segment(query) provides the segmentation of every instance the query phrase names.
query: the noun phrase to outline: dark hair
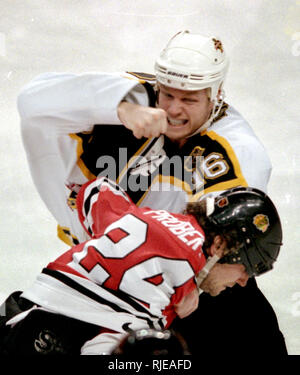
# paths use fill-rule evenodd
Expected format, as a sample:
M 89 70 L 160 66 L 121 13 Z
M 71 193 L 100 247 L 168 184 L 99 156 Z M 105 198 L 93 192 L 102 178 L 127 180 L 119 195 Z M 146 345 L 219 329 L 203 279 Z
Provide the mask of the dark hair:
M 203 230 L 205 235 L 205 240 L 203 245 L 203 249 L 207 256 L 207 249 L 213 244 L 214 238 L 218 235 L 222 236 L 227 242 L 227 249 L 237 249 L 241 244 L 241 239 L 239 238 L 237 229 L 232 227 L 221 228 L 211 222 L 207 216 L 206 211 L 206 199 L 201 201 L 188 203 L 183 213 L 186 214 L 193 215 Z

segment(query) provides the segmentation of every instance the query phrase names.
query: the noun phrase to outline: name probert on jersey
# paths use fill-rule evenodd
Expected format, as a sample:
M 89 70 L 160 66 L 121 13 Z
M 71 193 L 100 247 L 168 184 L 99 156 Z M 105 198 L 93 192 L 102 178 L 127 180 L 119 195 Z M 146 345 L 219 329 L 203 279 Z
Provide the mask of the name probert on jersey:
M 178 239 L 185 243 L 189 246 L 191 246 L 193 250 L 197 250 L 199 246 L 202 246 L 205 238 L 203 234 L 194 228 L 194 226 L 190 223 L 185 221 L 181 221 L 172 215 L 168 212 L 164 210 L 155 210 L 149 211 L 144 212 L 144 215 L 151 215 L 152 218 L 155 219 L 170 230 L 172 233 L 176 235 Z

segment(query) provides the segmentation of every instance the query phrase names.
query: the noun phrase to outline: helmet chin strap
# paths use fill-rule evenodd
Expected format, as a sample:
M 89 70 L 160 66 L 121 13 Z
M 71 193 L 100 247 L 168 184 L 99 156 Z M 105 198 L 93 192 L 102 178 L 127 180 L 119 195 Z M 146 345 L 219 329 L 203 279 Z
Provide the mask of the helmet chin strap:
M 211 257 L 208 257 L 207 261 L 205 265 L 201 270 L 196 277 L 197 287 L 200 295 L 203 291 L 200 287 L 200 286 L 205 278 L 206 278 L 213 266 L 217 263 L 220 258 L 217 254 L 216 254 Z
M 205 130 L 210 127 L 213 121 L 218 115 L 222 107 L 225 97 L 225 92 L 222 90 L 219 96 L 220 97 L 219 100 L 214 100 L 214 106 L 212 111 L 208 120 L 203 124 L 194 132 L 187 137 L 188 138 L 193 136 Z

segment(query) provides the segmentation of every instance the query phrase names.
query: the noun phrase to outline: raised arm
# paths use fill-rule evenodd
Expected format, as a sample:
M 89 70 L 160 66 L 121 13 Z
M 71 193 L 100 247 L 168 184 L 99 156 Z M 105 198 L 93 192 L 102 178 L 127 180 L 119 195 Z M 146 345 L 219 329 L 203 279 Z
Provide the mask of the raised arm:
M 78 75 L 66 73 L 48 73 L 39 76 L 32 81 L 23 88 L 18 98 L 18 107 L 22 123 L 23 132 L 29 131 L 33 128 L 42 128 L 42 131 L 46 131 L 48 135 L 74 133 L 91 130 L 94 124 L 122 124 L 117 113 L 117 108 L 120 102 L 126 97 L 126 100 L 143 105 L 148 105 L 148 97 L 145 88 L 140 84 L 138 80 L 128 79 L 126 74 L 88 73 Z

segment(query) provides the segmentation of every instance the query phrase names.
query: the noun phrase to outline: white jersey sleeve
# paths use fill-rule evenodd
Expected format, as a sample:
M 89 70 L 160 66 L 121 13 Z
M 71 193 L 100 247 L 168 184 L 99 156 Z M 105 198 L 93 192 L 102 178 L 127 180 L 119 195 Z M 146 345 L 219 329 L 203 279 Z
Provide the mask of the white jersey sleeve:
M 26 137 L 26 128 L 35 127 L 40 128 L 39 123 L 43 123 L 42 130 L 46 133 L 48 137 L 52 135 L 74 133 L 91 130 L 94 124 L 121 124 L 117 114 L 117 108 L 119 103 L 125 98 L 127 94 L 131 101 L 146 105 L 148 104 L 148 99 L 144 87 L 140 85 L 138 80 L 127 74 L 87 73 L 78 75 L 63 73 L 48 73 L 39 76 L 23 88 L 18 98 L 18 107 L 22 122 L 22 126 Z
M 92 131 L 95 124 L 121 125 L 117 115 L 117 106 L 123 99 L 143 105 L 148 105 L 148 98 L 145 88 L 140 83 L 139 79 L 125 73 L 116 74 L 90 73 L 77 75 L 66 73 L 49 73 L 38 76 L 23 88 L 18 98 L 18 108 L 21 120 L 21 128 L 23 144 L 25 149 L 30 170 L 34 183 L 43 201 L 59 224 L 57 235 L 69 245 L 76 244 L 87 239 L 85 233 L 78 220 L 76 211 L 71 211 L 67 205 L 67 198 L 75 187 L 73 183 L 81 185 L 95 176 L 83 174 L 77 164 L 80 150 L 75 134 Z

